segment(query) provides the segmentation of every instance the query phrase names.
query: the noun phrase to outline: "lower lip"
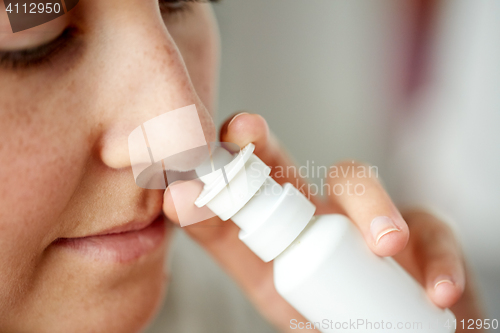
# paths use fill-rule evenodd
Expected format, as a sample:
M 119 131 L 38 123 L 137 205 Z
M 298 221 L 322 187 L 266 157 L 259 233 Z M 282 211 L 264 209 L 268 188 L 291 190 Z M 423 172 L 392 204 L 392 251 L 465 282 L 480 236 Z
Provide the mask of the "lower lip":
M 163 216 L 160 216 L 145 228 L 138 230 L 120 233 L 86 237 L 80 238 L 60 239 L 56 244 L 77 251 L 96 260 L 124 263 L 132 261 L 152 252 L 162 244 L 166 235 L 166 229 Z

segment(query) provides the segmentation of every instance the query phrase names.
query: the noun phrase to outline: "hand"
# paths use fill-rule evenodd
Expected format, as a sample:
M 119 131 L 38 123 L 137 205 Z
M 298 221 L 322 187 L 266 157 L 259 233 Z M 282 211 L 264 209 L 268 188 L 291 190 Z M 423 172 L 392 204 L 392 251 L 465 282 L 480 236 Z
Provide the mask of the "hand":
M 337 177 L 327 179 L 330 187 L 351 184 L 362 184 L 365 190 L 362 195 L 348 195 L 346 190 L 342 195 L 329 194 L 326 201 L 307 193 L 306 181 L 293 172 L 286 175 L 281 174 L 274 179 L 281 184 L 289 182 L 304 192 L 317 207 L 317 214 L 340 213 L 348 216 L 358 227 L 371 250 L 379 256 L 392 256 L 424 286 L 430 299 L 440 307 L 451 307 L 458 319 L 481 319 L 470 284 L 466 284 L 466 272 L 461 252 L 449 227 L 431 214 L 415 210 L 401 214 L 375 177 L 353 178 L 351 172 L 344 173 L 339 172 Z M 272 263 L 265 263 L 243 244 L 238 237 L 239 228 L 233 223 L 225 222 L 215 217 L 183 229 L 212 255 L 215 259 L 237 282 L 266 319 L 285 332 L 290 330 L 290 320 L 307 321 L 278 294 L 274 288 Z M 254 153 L 273 169 L 272 175 L 278 169 L 286 170 L 295 165 L 269 130 L 266 122 L 260 115 L 243 113 L 227 120 L 221 129 L 220 140 L 224 142 L 233 142 L 242 147 L 254 142 L 256 148 Z M 179 223 L 169 190 L 166 190 L 164 201 L 164 210 L 167 217 L 175 223 Z M 340 168 L 363 166 L 350 161 L 336 165 Z M 393 227 L 385 225 L 382 221 L 392 221 Z M 387 217 L 372 223 L 376 217 Z

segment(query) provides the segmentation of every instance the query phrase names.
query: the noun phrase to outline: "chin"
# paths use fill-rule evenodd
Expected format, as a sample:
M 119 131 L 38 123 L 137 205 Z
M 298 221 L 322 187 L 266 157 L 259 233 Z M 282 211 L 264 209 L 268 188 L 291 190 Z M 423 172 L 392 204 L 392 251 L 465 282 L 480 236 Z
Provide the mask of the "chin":
M 115 302 L 111 302 L 115 306 L 111 305 L 100 313 L 102 326 L 97 325 L 88 329 L 82 330 L 82 332 L 99 332 L 134 333 L 144 331 L 154 319 L 159 310 L 166 291 L 166 283 L 162 282 L 161 285 L 156 286 L 152 285 L 146 286 L 133 291 L 129 296 L 122 297 L 120 301 Z M 163 281 L 167 281 L 163 277 Z
M 78 332 L 129 333 L 142 332 L 151 322 L 159 310 L 166 292 L 168 279 L 168 274 L 163 266 L 164 260 L 164 256 L 159 256 L 156 260 L 148 263 L 141 263 L 135 267 L 131 266 L 130 270 L 126 270 L 123 274 L 124 279 L 116 280 L 112 279 L 104 283 L 102 293 L 95 293 L 94 308 L 88 306 L 85 308 L 91 311 L 87 316 L 82 315 L 83 319 L 81 330 L 77 331 L 73 328 L 65 331 Z M 84 318 L 90 318 L 94 317 L 95 320 L 90 321 Z

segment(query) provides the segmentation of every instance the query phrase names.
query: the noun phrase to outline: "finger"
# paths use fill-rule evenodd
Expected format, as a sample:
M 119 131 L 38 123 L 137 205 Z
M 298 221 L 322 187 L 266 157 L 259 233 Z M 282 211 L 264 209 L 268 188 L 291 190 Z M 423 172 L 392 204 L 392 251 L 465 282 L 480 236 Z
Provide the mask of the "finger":
M 168 186 L 164 194 L 163 206 L 163 210 L 168 220 L 177 225 L 184 226 L 183 230 L 198 241 L 204 246 L 212 243 L 216 240 L 227 236 L 228 226 L 235 225 L 231 223 L 225 223 L 209 212 L 207 207 L 199 208 L 194 204 L 203 186 L 201 182 L 191 181 L 178 181 Z M 205 217 L 205 219 L 199 219 Z
M 355 223 L 363 235 L 367 244 L 374 253 L 380 256 L 391 256 L 403 250 L 408 242 L 409 234 L 408 226 L 401 216 L 398 210 L 378 180 L 378 169 L 374 167 L 349 161 L 332 166 L 328 174 L 328 180 L 325 189 L 331 202 L 339 207 L 339 209 Z
M 266 164 L 271 167 L 271 175 L 279 184 L 290 183 L 302 192 L 307 197 L 319 208 L 323 204 L 320 198 L 311 195 L 305 179 L 301 177 L 296 166 L 292 159 L 276 138 L 270 131 L 265 119 L 260 115 L 243 112 L 235 115 L 227 120 L 221 128 L 220 135 L 221 142 L 231 142 L 243 147 L 250 143 L 255 144 L 255 154 Z
M 465 287 L 465 269 L 461 251 L 450 227 L 433 215 L 422 210 L 416 210 L 404 214 L 412 233 L 412 238 L 411 242 L 415 258 L 419 264 L 423 279 L 423 283 L 429 296 L 434 303 L 442 308 L 446 308 L 450 307 L 458 301 L 462 295 Z

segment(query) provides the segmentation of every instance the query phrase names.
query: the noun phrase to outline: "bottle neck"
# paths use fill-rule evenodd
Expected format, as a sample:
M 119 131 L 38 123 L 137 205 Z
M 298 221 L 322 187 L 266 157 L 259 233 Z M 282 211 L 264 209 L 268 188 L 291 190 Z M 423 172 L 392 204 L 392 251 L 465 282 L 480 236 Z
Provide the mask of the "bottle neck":
M 247 246 L 265 262 L 271 261 L 284 251 L 299 235 L 307 225 L 313 216 L 316 208 L 304 195 L 289 183 L 285 183 L 283 187 L 270 177 L 268 177 L 258 192 L 230 219 L 240 227 L 240 232 L 239 237 Z
M 219 170 L 220 175 L 212 175 L 202 178 L 203 182 L 209 178 L 211 182 L 206 182 L 205 187 L 196 202 L 199 207 L 205 205 L 223 220 L 231 219 L 241 228 L 239 238 L 255 253 L 263 260 L 267 262 L 273 259 L 286 249 L 296 238 L 309 222 L 314 214 L 316 207 L 298 190 L 288 183 L 281 186 L 269 176 L 271 169 L 253 154 L 254 144 L 248 144 L 223 170 Z

